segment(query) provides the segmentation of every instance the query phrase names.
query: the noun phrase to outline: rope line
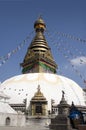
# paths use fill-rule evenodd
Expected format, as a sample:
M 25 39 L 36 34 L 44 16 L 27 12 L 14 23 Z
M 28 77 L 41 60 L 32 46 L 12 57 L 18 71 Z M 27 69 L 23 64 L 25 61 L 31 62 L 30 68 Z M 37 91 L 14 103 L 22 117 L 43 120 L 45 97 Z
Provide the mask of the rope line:
M 7 52 L 9 53 L 4 56 L 0 57 L 0 68 L 4 63 L 5 65 L 6 61 L 8 61 L 10 57 L 19 51 L 27 42 L 27 40 L 29 40 L 33 32 L 31 32 L 19 45 L 14 49 L 10 52 Z
M 77 58 L 78 57 L 73 55 L 73 53 L 69 50 L 63 46 L 62 45 L 60 42 L 57 42 L 57 43 L 53 43 L 55 41 L 52 38 L 49 32 L 48 32 L 47 33 L 50 39 L 51 39 L 51 42 L 58 50 L 70 64 L 74 71 L 78 74 L 78 76 L 83 80 L 84 84 L 86 85 L 86 81 L 80 72 L 76 69 L 75 65 L 73 64 L 72 63 L 71 60 L 69 56 L 73 57 L 73 58 Z M 83 59 L 80 59 L 80 64 L 86 63 L 85 61 L 83 61 Z M 63 52 L 63 50 L 66 51 L 66 53 L 65 52 Z M 67 53 L 68 53 L 68 56 Z M 62 49 L 64 49 L 62 50 Z

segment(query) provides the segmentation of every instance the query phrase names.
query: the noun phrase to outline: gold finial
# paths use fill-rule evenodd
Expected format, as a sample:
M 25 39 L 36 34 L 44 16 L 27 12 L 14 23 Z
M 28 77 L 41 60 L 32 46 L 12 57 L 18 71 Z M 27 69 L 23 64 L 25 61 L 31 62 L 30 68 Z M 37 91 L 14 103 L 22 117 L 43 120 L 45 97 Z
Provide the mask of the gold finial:
M 43 21 L 41 14 L 34 24 L 34 29 L 35 27 L 36 32 L 40 30 L 40 31 L 44 32 L 44 31 L 46 27 L 44 20 Z
M 39 14 L 38 19 L 42 19 L 42 14 Z

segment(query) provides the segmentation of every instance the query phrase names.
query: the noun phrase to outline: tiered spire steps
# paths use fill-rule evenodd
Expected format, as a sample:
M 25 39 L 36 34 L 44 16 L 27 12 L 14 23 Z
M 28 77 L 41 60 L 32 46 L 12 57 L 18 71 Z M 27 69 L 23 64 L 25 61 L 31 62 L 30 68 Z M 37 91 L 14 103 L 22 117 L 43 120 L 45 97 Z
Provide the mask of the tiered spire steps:
M 56 73 L 56 70 L 57 66 L 53 58 L 50 47 L 49 47 L 44 35 L 44 32 L 46 28 L 46 25 L 42 18 L 41 17 L 34 23 L 34 27 L 36 34 L 31 43 L 28 49 L 24 59 L 23 62 L 24 63 L 21 63 L 22 68 L 23 66 L 22 73 L 42 73 L 40 72 L 49 73 Z

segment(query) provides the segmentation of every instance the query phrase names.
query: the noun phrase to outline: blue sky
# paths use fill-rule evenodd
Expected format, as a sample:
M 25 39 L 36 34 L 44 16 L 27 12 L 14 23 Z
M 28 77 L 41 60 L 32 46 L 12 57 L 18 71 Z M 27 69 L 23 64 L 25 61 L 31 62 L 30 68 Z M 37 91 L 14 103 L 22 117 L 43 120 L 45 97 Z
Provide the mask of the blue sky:
M 47 26 L 47 28 L 48 34 L 46 31 L 45 34 L 46 38 L 50 47 L 51 47 L 54 59 L 55 59 L 59 69 L 58 68 L 57 73 L 63 75 L 72 79 L 77 82 L 80 86 L 84 87 L 86 86 L 83 82 L 84 79 L 86 79 L 86 42 L 83 41 L 86 39 L 86 0 L 35 0 L 0 0 L 0 58 L 1 56 L 0 65 L 0 81 L 2 82 L 8 78 L 12 77 L 13 76 L 21 74 L 21 69 L 19 64 L 22 62 L 28 47 L 31 41 L 35 34 L 36 33 L 33 33 L 24 46 L 17 51 L 17 52 L 12 54 L 7 61 L 4 61 L 3 55 L 4 56 L 6 56 L 20 45 L 26 37 L 30 35 L 30 33 L 34 30 L 33 26 L 35 21 L 41 14 Z M 4 62 L 4 64 L 1 63 Z M 64 36 L 62 35 L 65 34 Z

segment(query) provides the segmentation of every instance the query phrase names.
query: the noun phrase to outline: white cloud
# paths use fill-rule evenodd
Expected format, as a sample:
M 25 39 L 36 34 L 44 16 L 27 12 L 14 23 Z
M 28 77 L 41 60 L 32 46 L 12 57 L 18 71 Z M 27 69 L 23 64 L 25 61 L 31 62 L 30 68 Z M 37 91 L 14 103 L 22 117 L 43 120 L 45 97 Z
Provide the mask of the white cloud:
M 76 58 L 75 58 L 71 60 L 70 59 L 71 64 L 77 66 L 81 66 L 79 67 L 86 65 L 86 57 L 85 56 L 81 56 Z

